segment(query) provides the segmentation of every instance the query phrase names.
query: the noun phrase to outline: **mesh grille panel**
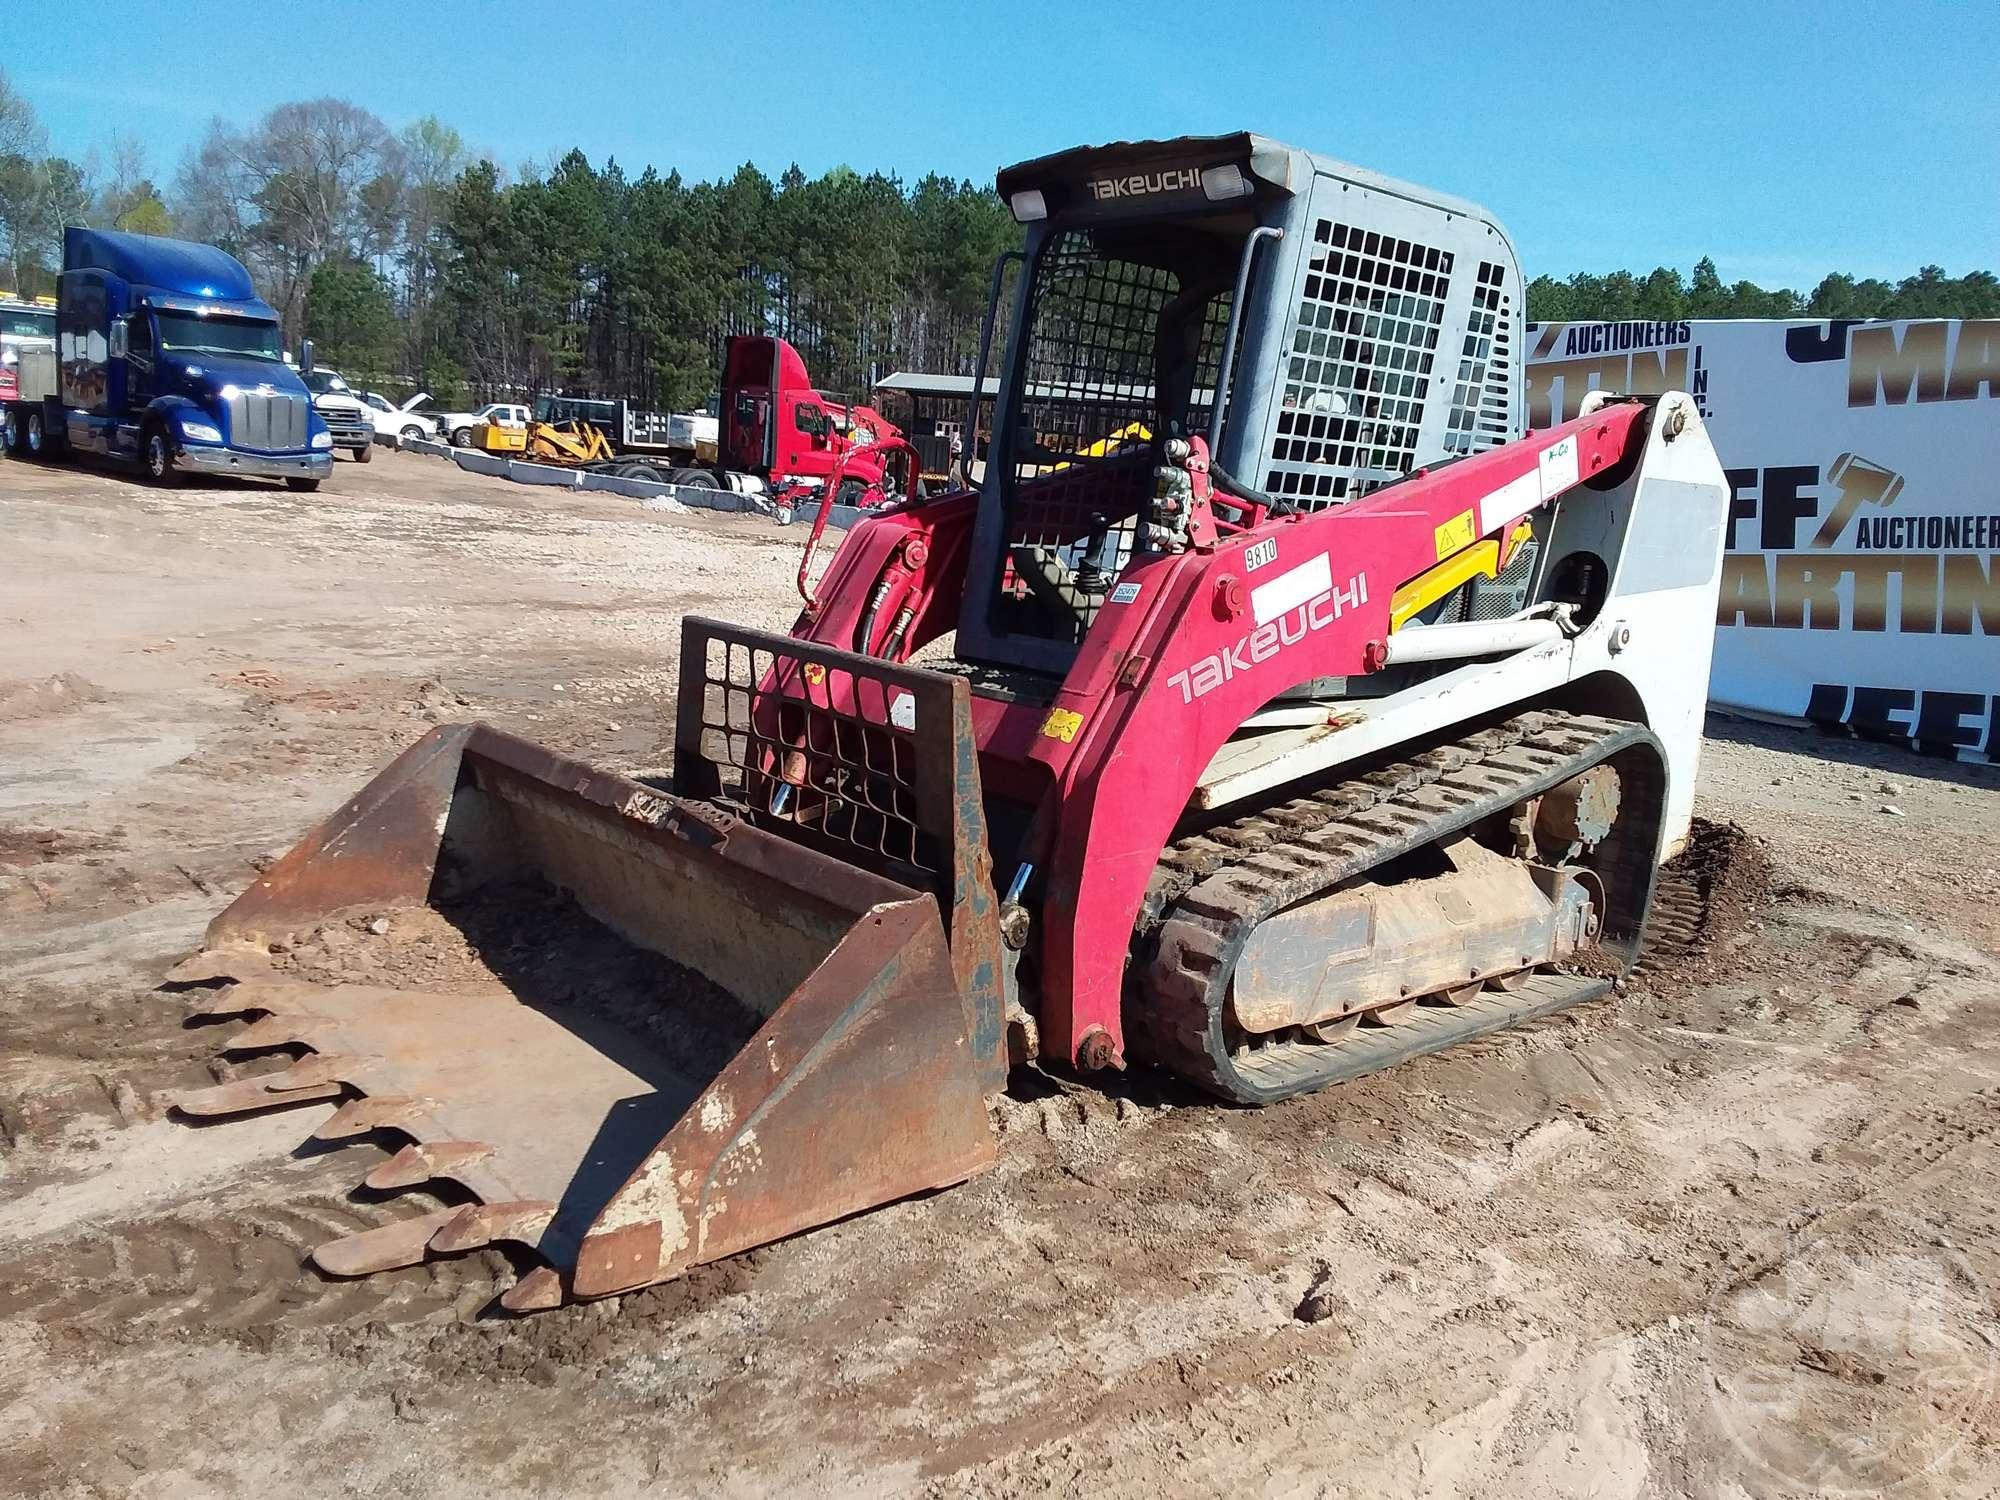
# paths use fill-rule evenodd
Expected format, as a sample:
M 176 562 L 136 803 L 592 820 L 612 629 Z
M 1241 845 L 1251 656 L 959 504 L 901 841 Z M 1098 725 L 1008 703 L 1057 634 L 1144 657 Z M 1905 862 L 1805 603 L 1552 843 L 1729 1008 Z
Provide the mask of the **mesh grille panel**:
M 1132 424 L 1151 423 L 1154 340 L 1161 310 L 1179 290 L 1176 277 L 1164 269 L 1099 256 L 1086 233 L 1073 230 L 1052 244 L 1042 255 L 1029 313 L 1032 330 L 1023 374 L 1025 392 L 1016 445 L 1067 456 L 1104 442 Z M 1057 461 L 1018 451 L 1016 459 L 1038 473 Z
M 924 783 L 941 773 L 935 756 L 926 768 L 915 735 L 920 713 L 942 711 L 897 680 L 894 667 L 877 675 L 790 657 L 750 639 L 728 639 L 717 634 L 697 643 L 699 658 L 684 658 L 682 696 L 698 691 L 695 753 L 716 770 L 721 796 L 760 822 L 783 822 L 808 841 L 863 855 L 869 868 L 906 878 L 914 871 L 935 878 L 948 869 L 949 848 L 926 810 L 950 789 Z M 948 689 L 941 710 L 950 712 Z
M 1492 581 L 1480 580 L 1474 592 L 1467 618 L 1474 621 L 1489 621 L 1505 618 L 1526 607 L 1528 591 L 1533 579 L 1540 548 L 1540 541 L 1530 539 L 1517 548 L 1507 564 Z
M 1231 293 L 1225 289 L 1197 307 L 1181 306 L 1182 286 L 1173 271 L 1103 254 L 1086 231 L 1069 231 L 1053 241 L 1039 258 L 1028 309 L 1030 334 L 1021 375 L 1022 401 L 1011 443 L 996 443 L 988 462 L 1012 461 L 1006 499 L 1007 539 L 995 595 L 994 624 L 1004 631 L 1066 642 L 1081 640 L 1104 595 L 1077 587 L 1077 570 L 1089 563 L 1107 580 L 1123 568 L 1133 549 L 1137 515 L 1151 493 L 1154 444 L 1162 413 L 1185 433 L 1207 424 L 1229 319 Z M 1191 370 L 1175 371 L 1163 401 L 1155 386 L 1163 317 L 1191 317 L 1200 330 Z M 1096 526 L 1104 528 L 1102 544 L 1090 541 Z
M 1185 406 L 1184 431 L 1201 432 L 1209 425 L 1233 300 L 1233 291 L 1221 294 L 1209 301 L 1203 324 L 1193 378 L 1193 388 Z M 1240 328 L 1237 342 L 1239 354 L 1243 335 Z
M 1447 454 L 1467 454 L 1496 446 L 1508 440 L 1513 329 L 1511 299 L 1504 291 L 1504 267 L 1487 261 L 1481 264 L 1463 344 L 1444 444 Z
M 1281 383 L 1281 407 L 1264 489 L 1312 508 L 1356 497 L 1399 477 L 1413 466 L 1453 268 L 1453 252 L 1323 219 L 1317 223 L 1301 300 L 1289 331 L 1289 351 Z
M 238 447 L 267 451 L 291 450 L 304 447 L 306 442 L 306 398 L 287 394 L 267 394 L 238 390 L 227 398 L 231 442 Z

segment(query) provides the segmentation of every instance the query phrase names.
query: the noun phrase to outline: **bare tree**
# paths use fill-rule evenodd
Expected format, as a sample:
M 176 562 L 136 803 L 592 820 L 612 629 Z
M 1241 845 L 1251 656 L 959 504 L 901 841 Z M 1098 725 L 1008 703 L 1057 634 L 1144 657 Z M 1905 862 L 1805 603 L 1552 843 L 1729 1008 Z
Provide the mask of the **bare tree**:
M 371 206 L 379 212 L 386 190 L 368 188 L 382 179 L 399 180 L 401 151 L 382 122 L 370 112 L 341 99 L 323 98 L 278 105 L 251 130 L 237 131 L 217 120 L 183 163 L 178 186 L 180 220 L 192 231 L 229 247 L 251 262 L 294 336 L 302 326 L 304 297 L 313 270 L 330 259 L 368 254 L 384 233 L 379 222 L 371 225 Z
M 44 235 L 59 255 L 64 230 L 73 225 L 89 224 L 96 198 L 97 154 L 91 149 L 79 162 L 56 156 L 45 157 L 40 165 L 42 199 L 41 212 Z
M 11 288 L 20 289 L 40 231 L 40 191 L 38 169 L 46 150 L 46 138 L 31 103 L 12 86 L 4 71 L 0 69 L 0 240 Z
M 214 244 L 242 257 L 249 251 L 254 210 L 251 203 L 257 188 L 255 174 L 244 164 L 238 134 L 218 117 L 210 121 L 200 142 L 188 150 L 179 169 L 174 192 L 176 218 L 194 238 Z
M 111 134 L 108 154 L 109 160 L 104 189 L 108 201 L 121 203 L 131 197 L 150 177 L 147 154 L 142 140 L 134 133 L 115 129 Z
M 46 153 L 47 141 L 32 104 L 13 87 L 4 69 L 0 69 L 0 156 L 39 157 Z

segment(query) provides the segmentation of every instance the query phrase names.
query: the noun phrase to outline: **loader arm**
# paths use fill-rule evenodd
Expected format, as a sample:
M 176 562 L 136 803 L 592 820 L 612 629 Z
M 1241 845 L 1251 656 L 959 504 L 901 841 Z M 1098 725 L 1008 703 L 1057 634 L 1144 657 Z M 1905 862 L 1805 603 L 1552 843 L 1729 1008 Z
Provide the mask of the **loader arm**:
M 1695 655 L 1686 671 L 1654 673 L 1642 693 L 1645 721 L 1682 740 L 1698 731 L 1706 669 L 1699 624 L 1711 617 L 1719 563 L 1721 495 L 1701 482 L 1714 458 L 1698 425 L 1675 453 L 1693 410 L 1678 395 L 1660 402 L 1598 401 L 1586 415 L 1508 446 L 1422 471 L 1347 506 L 1275 516 L 1184 553 L 1136 553 L 1046 705 L 975 703 L 986 785 L 1040 788 L 1034 837 L 997 871 L 1003 886 L 1024 869 L 1039 883 L 1040 1036 L 1044 1055 L 1104 1064 L 1122 1060 L 1121 985 L 1126 953 L 1101 935 L 1130 931 L 1165 843 L 1193 809 L 1210 808 L 1554 691 L 1631 651 L 1633 620 L 1645 617 L 1650 652 Z M 1603 598 L 1545 602 L 1521 621 L 1439 629 L 1465 666 L 1385 698 L 1344 701 L 1297 734 L 1233 743 L 1259 710 L 1299 683 L 1393 672 L 1391 639 L 1421 640 L 1423 628 L 1391 616 L 1397 591 L 1465 555 L 1479 561 L 1513 550 L 1524 524 L 1582 556 L 1604 551 Z M 857 527 L 828 575 L 825 612 L 801 616 L 799 634 L 846 646 L 883 586 L 921 590 L 926 582 L 901 549 L 926 526 L 923 505 Z M 1669 838 L 1685 827 L 1692 788 L 1674 784 L 1663 825 Z M 1639 554 L 1643 571 L 1613 571 L 1622 550 Z M 1543 577 L 1558 575 L 1562 560 L 1548 555 Z

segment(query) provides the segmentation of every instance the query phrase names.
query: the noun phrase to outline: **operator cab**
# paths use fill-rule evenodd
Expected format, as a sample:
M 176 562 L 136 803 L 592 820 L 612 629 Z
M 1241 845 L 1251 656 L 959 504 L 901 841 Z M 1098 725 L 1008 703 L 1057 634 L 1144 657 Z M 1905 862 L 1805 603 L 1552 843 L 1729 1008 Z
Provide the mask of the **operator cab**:
M 1028 241 L 995 269 L 995 322 L 1011 259 L 1010 335 L 997 372 L 997 401 L 956 653 L 966 659 L 1063 676 L 1100 609 L 1136 603 L 1144 584 L 1124 577 L 1137 558 L 1170 439 L 1206 441 L 1220 515 L 1234 502 L 1274 510 L 1314 508 L 1357 498 L 1428 463 L 1498 445 L 1521 432 L 1522 399 L 1516 376 L 1521 277 L 1506 235 L 1477 207 L 1249 134 L 1079 148 L 1003 170 L 997 184 Z M 980 383 L 987 377 L 990 349 L 981 348 Z

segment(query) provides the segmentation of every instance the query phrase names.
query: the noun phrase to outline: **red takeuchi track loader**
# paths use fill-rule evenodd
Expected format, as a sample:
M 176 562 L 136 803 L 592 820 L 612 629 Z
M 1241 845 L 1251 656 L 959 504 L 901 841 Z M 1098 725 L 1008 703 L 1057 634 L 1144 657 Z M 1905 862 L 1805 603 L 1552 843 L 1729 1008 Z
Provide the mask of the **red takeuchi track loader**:
M 891 508 L 850 531 L 788 636 L 687 619 L 671 777 L 649 784 L 581 765 L 481 724 L 442 727 L 406 752 L 220 915 L 176 981 L 209 987 L 208 1011 L 257 1017 L 227 1045 L 293 1061 L 177 1100 L 194 1117 L 335 1100 L 320 1137 L 386 1132 L 403 1147 L 367 1178 L 378 1189 L 427 1184 L 453 1204 L 321 1248 L 322 1270 L 352 1275 L 500 1241 L 534 1264 L 503 1300 L 516 1310 L 621 1292 L 901 1196 L 965 1179 L 995 1157 L 986 1101 L 1022 1061 L 1090 1074 L 1143 1061 L 1237 1104 L 1266 1104 L 1603 995 L 1636 957 L 1658 867 L 1688 831 L 1728 491 L 1694 403 L 1591 397 L 1579 419 L 1522 437 L 1522 282 L 1508 238 L 1479 207 L 1245 134 L 1074 150 L 1007 169 L 998 184 L 1027 235 L 994 271 L 1012 331 L 993 375 L 993 440 L 975 484 Z

